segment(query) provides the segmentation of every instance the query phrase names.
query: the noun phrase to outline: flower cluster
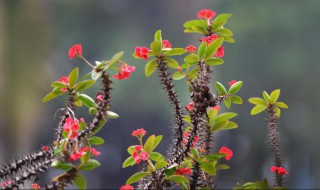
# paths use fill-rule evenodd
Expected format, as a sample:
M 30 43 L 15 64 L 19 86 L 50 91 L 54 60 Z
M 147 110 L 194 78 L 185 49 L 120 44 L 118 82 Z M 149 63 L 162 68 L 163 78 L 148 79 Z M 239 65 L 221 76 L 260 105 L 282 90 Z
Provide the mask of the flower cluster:
M 85 156 L 90 148 L 87 146 L 83 148 L 79 148 L 81 149 L 75 151 L 75 153 L 70 156 L 70 161 L 74 161 L 80 159 L 84 154 Z M 101 155 L 101 152 L 97 151 L 95 148 L 91 148 L 91 154 L 95 155 L 93 156 L 97 156 Z
M 178 175 L 185 175 L 183 174 L 187 175 L 191 175 L 191 169 L 189 168 L 179 168 L 176 172 L 175 174 Z
M 202 9 L 204 10 L 200 10 L 197 15 L 199 19 L 204 18 L 202 19 L 211 20 L 216 14 L 214 11 L 210 10 Z
M 194 102 L 190 102 L 192 103 L 188 103 L 186 107 L 187 111 L 193 111 L 194 109 Z
M 289 174 L 286 170 L 286 169 L 282 167 L 272 166 L 271 166 L 270 170 L 275 173 L 278 173 L 280 175 Z
M 8 185 L 13 184 L 14 181 L 12 180 L 7 180 L 9 181 L 4 181 L 1 185 L 1 186 L 3 189 Z
M 220 111 L 221 109 L 221 107 L 219 106 L 215 106 L 210 109 Z
M 227 147 L 223 146 L 222 146 L 219 151 L 219 153 L 221 153 L 226 154 L 226 155 L 225 159 L 228 160 L 230 160 L 233 155 L 233 154 L 232 150 Z
M 224 55 L 224 47 L 222 46 L 220 46 L 217 51 L 215 55 L 217 57 L 218 57 L 222 58 Z
M 146 131 L 142 128 L 140 129 L 135 130 L 132 132 L 132 136 L 134 136 L 140 138 L 144 136 L 145 134 L 146 136 Z
M 68 134 L 68 138 L 73 139 L 77 138 L 79 127 L 80 129 L 79 122 L 77 119 L 73 120 L 72 118 L 67 118 L 63 127 L 64 132 L 67 132 Z
M 185 48 L 187 52 L 188 51 L 190 53 L 194 53 L 196 51 L 196 47 L 192 45 L 189 45 Z
M 77 45 L 73 45 L 69 50 L 68 55 L 70 58 L 71 59 L 72 59 L 79 55 L 82 55 L 82 48 L 81 44 L 75 44 Z
M 131 73 L 135 71 L 135 66 L 131 66 L 126 64 L 124 64 L 120 67 L 120 71 L 117 74 L 113 76 L 113 78 L 121 80 L 129 78 Z
M 143 146 L 141 145 L 137 145 L 134 147 L 134 151 L 132 156 L 137 164 L 138 164 L 142 161 L 140 160 L 148 160 L 149 156 L 149 154 L 145 151 L 143 150 Z
M 37 183 L 33 183 L 31 186 L 33 190 L 39 190 L 41 188 Z
M 170 42 L 168 41 L 170 40 L 162 40 L 162 48 L 172 48 L 172 46 Z
M 184 131 L 183 136 L 182 144 L 186 144 L 188 141 L 190 134 L 189 132 L 185 132 Z M 200 137 L 196 136 L 193 138 L 192 146 L 194 147 L 199 140 L 199 138 Z
M 150 51 L 148 48 L 144 47 L 137 46 L 135 49 L 135 51 L 136 55 L 140 58 L 142 58 L 146 60 L 148 59 L 148 54 Z
M 208 36 L 201 39 L 201 42 L 206 42 L 207 44 L 208 45 L 212 43 L 212 42 L 218 38 L 218 35 L 217 34 L 213 34 L 210 36 Z
M 59 80 L 58 78 L 58 82 L 64 83 L 65 84 L 69 86 L 69 76 L 65 76 L 61 77 Z M 66 92 L 67 90 L 67 88 L 62 88 L 60 89 L 62 92 Z

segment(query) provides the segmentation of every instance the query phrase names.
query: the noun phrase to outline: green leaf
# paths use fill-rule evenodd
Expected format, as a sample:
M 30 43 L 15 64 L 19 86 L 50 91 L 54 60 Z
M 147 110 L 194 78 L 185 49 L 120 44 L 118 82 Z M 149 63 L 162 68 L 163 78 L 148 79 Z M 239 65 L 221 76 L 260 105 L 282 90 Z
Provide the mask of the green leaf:
M 92 115 L 96 114 L 98 111 L 98 109 L 94 107 L 90 107 L 92 108 L 89 108 L 89 114 Z
M 178 184 L 181 186 L 182 190 L 188 190 L 189 188 L 187 184 L 185 183 L 180 183 L 182 184 Z M 210 190 L 209 188 L 208 190 Z M 201 188 L 201 190 L 202 190 L 202 189 Z
M 118 63 L 119 60 L 123 57 L 124 53 L 122 50 L 121 52 L 119 52 L 114 55 L 113 56 L 110 60 L 108 64 L 107 62 L 106 68 L 105 66 L 104 71 L 110 68 L 115 64 Z
M 165 176 L 168 177 L 174 175 L 177 169 L 177 166 L 179 165 L 175 164 L 171 166 L 166 169 L 165 170 Z
M 151 135 L 147 140 L 144 145 L 144 149 L 149 155 L 152 151 L 154 146 L 155 136 L 156 135 Z
M 201 162 L 200 164 L 200 168 L 206 173 L 212 175 L 216 175 L 216 168 L 215 166 L 216 162 Z
M 94 80 L 98 80 L 102 75 L 103 72 L 102 71 L 98 72 L 94 71 L 91 73 L 91 78 Z
M 129 146 L 127 150 L 130 155 L 134 155 L 133 154 L 135 150 L 134 149 L 135 146 L 130 146 L 130 148 Z
M 195 67 L 194 69 L 190 71 L 188 75 L 189 75 L 189 76 L 193 81 L 198 75 L 199 71 L 199 67 Z
M 155 165 L 155 170 L 158 170 L 165 167 L 168 163 L 168 162 L 164 160 L 160 160 L 156 162 Z
M 233 112 L 227 112 L 223 113 L 217 116 L 215 120 L 215 122 L 219 122 L 224 120 L 228 120 L 233 118 L 237 116 L 237 114 Z
M 251 98 L 250 97 L 248 101 L 253 104 L 258 105 L 267 106 L 267 104 L 265 100 L 261 98 L 255 97 Z
M 73 69 L 69 75 L 69 85 L 72 89 L 73 87 L 76 83 L 78 79 L 78 73 L 79 71 L 77 66 L 75 69 Z
M 157 30 L 155 33 L 154 37 L 154 41 L 160 41 L 161 43 L 162 39 L 161 30 Z
M 221 28 L 221 27 L 227 23 L 227 21 L 225 20 L 221 20 L 223 21 L 216 21 L 218 22 L 213 21 L 212 24 L 212 31 L 211 29 L 212 32 L 216 31 L 216 30 Z
M 200 20 L 196 20 L 195 23 L 196 25 L 202 28 L 206 29 L 210 28 L 208 26 L 208 23 L 204 20 L 200 19 L 202 20 L 198 19 Z
M 207 44 L 205 43 L 207 42 L 202 42 L 198 48 L 198 54 L 199 60 L 203 60 L 202 59 L 206 51 Z
M 238 124 L 234 123 L 236 122 L 229 121 L 229 124 L 228 122 L 227 126 L 224 127 L 223 130 L 228 130 L 236 128 L 238 128 Z
M 184 58 L 184 62 L 191 63 L 195 63 L 199 62 L 199 56 L 198 55 L 193 53 L 194 54 L 190 54 L 188 55 Z
M 145 69 L 145 75 L 148 77 L 152 75 L 152 74 L 156 69 L 158 64 L 156 59 L 154 59 L 150 61 L 146 64 Z
M 159 144 L 161 141 L 163 137 L 162 135 L 159 135 L 155 137 L 153 145 L 152 152 L 155 148 L 156 150 L 156 148 Z
M 191 124 L 191 117 L 189 115 L 185 115 L 184 117 L 183 115 L 183 120 L 188 123 Z
M 97 128 L 93 131 L 92 135 L 93 135 L 100 131 L 105 124 L 106 122 L 106 120 L 101 120 Z M 90 109 L 92 109 L 91 107 Z
M 190 28 L 198 33 L 206 35 L 207 33 L 207 32 L 204 28 L 197 26 L 193 26 Z
M 234 83 L 229 89 L 228 93 L 230 94 L 234 94 L 238 92 L 242 86 L 243 84 L 243 82 L 241 81 L 237 81 L 239 82 Z
M 74 178 L 74 180 L 73 178 L 74 183 L 79 190 L 83 190 L 86 189 L 86 180 L 84 176 L 78 173 L 77 173 Z
M 82 107 L 82 102 L 80 100 L 76 100 L 75 102 L 74 100 L 74 104 L 79 107 Z
M 185 78 L 185 74 L 181 71 L 176 71 L 178 72 L 173 73 L 173 79 L 176 80 L 180 80 L 184 78 Z
M 174 48 L 165 52 L 164 53 L 165 56 L 168 56 L 181 55 L 187 52 L 184 48 Z
M 85 90 L 89 88 L 94 84 L 95 84 L 96 81 L 94 80 L 85 80 L 80 82 L 76 85 L 75 90 L 79 92 L 80 92 Z
M 116 119 L 114 118 L 119 118 L 119 115 L 116 113 L 111 111 L 107 111 L 107 117 L 109 118 Z
M 191 20 L 186 22 L 182 25 L 186 28 L 190 28 L 195 25 L 196 25 L 197 20 Z
M 153 53 L 155 56 L 159 56 L 161 54 L 162 50 L 162 41 L 157 41 L 159 40 L 152 42 L 150 48 L 152 49 Z
M 268 104 L 270 102 L 270 98 L 269 94 L 265 91 L 263 91 L 263 97 L 266 101 Z
M 44 103 L 53 99 L 65 93 L 61 91 L 57 91 L 55 92 L 51 92 L 45 96 L 42 100 L 43 104 Z
M 79 101 L 80 99 L 82 103 L 89 108 L 93 107 L 97 108 L 98 107 L 92 98 L 85 94 L 80 94 L 79 97 Z
M 80 161 L 81 159 L 81 164 L 83 164 L 87 162 L 91 155 L 91 148 L 89 145 L 89 149 L 86 153 L 86 154 L 81 156 Z
M 237 104 L 242 104 L 242 102 L 243 102 L 241 97 L 239 96 L 232 96 L 228 99 L 230 99 L 232 103 Z
M 126 184 L 131 184 L 138 181 L 144 177 L 148 176 L 150 173 L 148 172 L 138 172 L 136 173 L 129 178 L 126 182 Z
M 224 63 L 224 61 L 222 59 L 218 58 L 210 58 L 206 60 L 205 63 L 206 64 L 210 66 L 220 65 Z
M 100 162 L 94 159 L 89 159 L 87 162 L 79 167 L 78 170 L 83 171 L 90 171 L 100 166 L 102 164 L 98 163 Z
M 131 156 L 129 157 L 123 162 L 122 167 L 122 168 L 126 168 L 126 167 L 135 165 L 136 163 L 133 157 Z
M 278 118 L 279 118 L 281 114 L 281 112 L 280 108 L 276 107 L 274 108 L 275 114 Z
M 227 90 L 225 88 L 220 82 L 216 82 L 215 85 L 216 88 L 219 93 L 219 95 L 223 95 L 227 94 Z
M 230 16 L 231 18 L 232 14 L 226 14 L 225 13 L 217 15 L 213 21 L 214 22 L 222 21 L 223 20 L 227 20 Z
M 286 103 L 282 102 L 277 102 L 276 101 L 275 106 L 282 108 L 288 108 L 288 105 Z
M 89 139 L 89 143 L 93 145 L 99 145 L 104 144 L 104 139 L 100 137 L 94 136 L 90 138 Z
M 263 111 L 268 107 L 263 105 L 262 105 L 259 105 L 255 106 L 253 109 L 252 107 L 251 114 L 251 115 L 255 115 L 258 114 Z
M 195 31 L 190 28 L 188 28 L 184 30 L 184 33 L 197 33 Z
M 52 86 L 50 87 L 59 88 L 65 88 L 69 86 L 65 83 L 57 81 L 55 81 L 50 84 Z
M 179 63 L 174 59 L 170 58 L 165 58 L 164 61 L 167 66 L 171 68 L 176 69 L 179 67 Z
M 189 179 L 181 175 L 172 175 L 167 178 L 167 179 L 174 182 L 179 184 L 182 183 L 189 183 Z
M 209 120 L 209 124 L 212 124 L 214 121 L 218 112 L 218 110 L 216 110 L 210 109 L 208 113 Z
M 51 163 L 51 167 L 53 167 L 53 168 L 62 170 L 67 171 L 73 168 L 74 166 L 70 164 L 58 161 L 53 161 L 55 162 Z
M 225 164 L 216 164 L 216 169 L 221 170 L 231 169 L 229 168 L 231 167 Z
M 249 182 L 244 184 L 241 188 L 244 189 L 270 189 L 267 179 L 262 180 L 264 181 Z
M 228 125 L 229 121 L 227 120 L 222 120 L 224 121 L 215 122 L 215 124 L 210 128 L 211 132 L 215 132 L 221 130 Z
M 224 103 L 225 103 L 225 105 L 229 110 L 231 106 L 231 99 L 229 98 L 227 98 Z
M 223 37 L 225 42 L 234 43 L 235 43 L 235 41 L 232 37 L 226 36 L 221 36 L 222 37 Z M 220 37 L 220 36 L 219 36 L 219 37 Z
M 163 160 L 166 158 L 161 154 L 157 152 L 152 152 L 149 156 L 150 159 L 154 161 Z
M 270 103 L 273 104 L 276 102 L 277 102 L 278 99 L 280 94 L 280 89 L 277 89 L 273 91 L 270 95 Z
M 220 35 L 227 36 L 233 36 L 233 32 L 230 30 L 226 28 L 222 28 L 224 29 L 219 29 L 216 31 L 220 37 Z
M 223 42 L 223 38 L 219 38 L 215 40 L 210 44 L 209 45 L 206 50 L 205 55 L 205 60 L 207 60 L 209 58 L 213 57 L 218 49 L 222 44 Z

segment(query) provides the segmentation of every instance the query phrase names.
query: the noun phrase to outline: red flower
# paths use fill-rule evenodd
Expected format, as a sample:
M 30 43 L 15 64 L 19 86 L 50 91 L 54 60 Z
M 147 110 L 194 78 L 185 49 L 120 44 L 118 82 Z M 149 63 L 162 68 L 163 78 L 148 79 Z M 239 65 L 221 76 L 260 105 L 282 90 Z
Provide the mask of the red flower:
M 178 71 L 182 71 L 182 68 L 180 67 L 177 68 Z
M 134 148 L 135 151 L 138 152 L 144 147 L 141 145 L 136 145 Z
M 148 54 L 150 51 L 148 48 L 144 47 L 137 46 L 135 49 L 135 51 L 136 55 L 140 58 L 144 58 L 146 61 L 148 58 Z
M 162 48 L 172 48 L 172 46 L 170 42 L 168 41 L 170 40 L 162 40 Z
M 91 152 L 94 156 L 98 156 L 101 155 L 101 152 L 97 151 L 95 148 L 91 148 Z
M 87 146 L 78 150 L 73 154 L 71 155 L 69 159 L 71 160 L 69 161 L 74 161 L 81 158 L 82 156 L 86 154 L 89 149 L 89 147 Z
M 105 97 L 101 94 L 100 94 L 96 96 L 96 101 L 98 102 L 102 102 L 104 98 Z
M 187 52 L 188 51 L 190 53 L 194 53 L 196 51 L 196 47 L 192 45 L 190 45 L 185 48 Z
M 39 190 L 40 188 L 40 186 L 36 183 L 34 183 L 30 186 L 35 190 Z
M 280 175 L 288 174 L 288 172 L 286 171 L 287 170 L 282 167 L 272 166 L 271 166 L 270 170 L 275 173 L 276 172 Z
M 176 172 L 175 174 L 178 175 L 185 175 L 183 174 L 190 175 L 191 173 L 191 169 L 189 168 L 179 168 Z
M 116 79 L 117 77 L 120 80 L 126 79 L 130 77 L 130 73 L 134 72 L 135 70 L 135 66 L 131 66 L 126 64 L 123 64 L 120 68 L 120 72 L 112 77 Z
M 69 76 L 63 76 L 65 77 L 60 77 L 62 78 L 58 79 L 58 83 L 59 82 L 63 83 L 69 86 Z M 67 90 L 67 88 L 62 88 L 60 89 L 62 92 L 66 92 Z
M 48 151 L 48 147 L 46 146 L 42 146 L 42 150 L 44 151 Z
M 192 103 L 188 103 L 186 107 L 187 110 L 189 111 L 193 111 L 194 109 L 194 102 L 190 102 Z
M 9 184 L 5 181 L 4 181 L 1 186 L 2 186 L 3 189 Z
M 204 10 L 200 10 L 197 15 L 199 19 L 203 18 L 207 20 L 210 20 L 217 14 L 211 10 L 207 10 L 203 9 Z
M 123 185 L 125 186 L 121 186 L 120 190 L 134 190 L 134 187 L 130 185 Z
M 220 46 L 217 51 L 215 55 L 216 57 L 220 57 L 220 58 L 224 56 L 224 47 L 222 46 Z
M 142 161 L 140 160 L 147 160 L 149 158 L 149 154 L 145 151 L 141 149 L 144 148 L 140 145 L 137 145 L 134 147 L 135 151 L 134 151 L 132 156 L 137 164 L 138 164 Z
M 221 150 L 220 148 L 219 153 L 221 153 L 226 154 L 226 155 L 225 159 L 228 160 L 230 160 L 233 155 L 232 149 L 231 151 L 228 147 L 223 146 L 222 148 L 221 146 Z
M 220 111 L 221 109 L 221 107 L 219 106 L 215 106 L 210 109 Z
M 80 128 L 79 123 L 77 119 L 75 120 L 74 120 L 71 118 L 67 118 L 63 127 L 63 130 L 68 133 L 69 138 L 73 139 L 77 137 L 77 133 L 79 129 Z
M 235 80 L 233 80 L 229 82 L 228 83 L 230 87 L 238 81 Z
M 135 130 L 132 132 L 132 136 L 139 137 L 141 137 L 145 135 L 146 133 L 146 131 L 142 128 L 140 129 Z
M 212 34 L 211 36 L 207 36 L 207 37 L 201 39 L 202 42 L 206 42 L 207 44 L 208 45 L 212 43 L 212 42 L 218 38 L 218 35 L 216 34 Z
M 77 55 L 82 55 L 82 48 L 81 44 L 75 44 L 77 45 L 73 45 L 69 50 L 68 55 L 70 58 L 71 59 L 75 58 Z

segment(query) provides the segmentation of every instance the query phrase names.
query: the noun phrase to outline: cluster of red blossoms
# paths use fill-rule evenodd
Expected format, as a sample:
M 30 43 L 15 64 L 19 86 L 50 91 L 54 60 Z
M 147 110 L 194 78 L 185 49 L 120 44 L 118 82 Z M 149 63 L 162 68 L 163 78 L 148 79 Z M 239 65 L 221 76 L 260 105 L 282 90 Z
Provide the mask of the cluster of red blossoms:
M 211 20 L 216 14 L 214 11 L 210 10 L 202 9 L 204 10 L 200 10 L 197 15 L 199 19 L 204 18 L 202 19 Z
M 141 145 L 137 145 L 134 147 L 134 151 L 132 156 L 137 164 L 138 164 L 142 161 L 140 160 L 148 160 L 149 156 L 149 154 L 145 151 L 143 150 L 143 146 Z
M 140 129 L 135 130 L 132 132 L 132 136 L 134 136 L 140 138 L 144 136 L 145 134 L 146 136 L 146 131 L 142 128 Z
M 10 181 L 4 181 L 1 185 L 1 186 L 3 189 L 8 185 L 14 184 L 12 183 L 15 181 L 12 180 L 8 180 Z
M 64 132 L 67 132 L 68 134 L 68 138 L 71 139 L 75 139 L 77 137 L 79 128 L 80 128 L 79 123 L 80 122 L 76 119 L 74 120 L 71 118 L 67 118 L 63 127 Z
M 84 155 L 86 155 L 89 149 L 89 147 L 87 146 L 83 148 L 81 148 L 75 152 L 75 153 L 70 156 L 70 161 L 74 161 L 79 159 Z M 91 153 L 95 156 L 97 156 L 101 155 L 101 152 L 97 151 L 95 148 L 91 148 Z
M 124 64 L 120 67 L 120 71 L 117 74 L 113 76 L 113 78 L 121 80 L 129 78 L 131 73 L 135 71 L 135 66 L 130 66 L 126 64 Z
M 213 34 L 210 36 L 208 36 L 201 39 L 201 42 L 206 42 L 207 44 L 207 46 L 212 43 L 212 42 L 218 38 L 218 35 L 217 34 Z M 219 57 L 220 57 L 220 58 L 224 56 L 224 47 L 222 46 L 220 46 L 217 51 L 215 55 L 213 56 Z
M 191 175 L 191 169 L 189 168 L 179 168 L 176 172 L 175 174 L 178 175 L 185 175 L 183 174 L 187 175 Z
M 183 136 L 182 144 L 186 144 L 188 141 L 190 134 L 189 132 L 185 132 L 184 131 Z M 194 147 L 199 140 L 199 137 L 197 136 L 195 136 L 192 143 L 192 147 L 193 145 Z
M 172 46 L 170 42 L 168 41 L 170 40 L 162 40 L 162 48 L 172 48 Z
M 69 76 L 63 76 L 65 77 L 61 77 L 59 80 L 58 78 L 58 82 L 65 83 L 63 84 L 69 85 Z M 67 88 L 62 88 L 60 89 L 62 92 L 66 92 L 67 90 Z
M 121 186 L 120 189 L 121 190 L 134 190 L 134 187 L 130 185 L 123 185 L 125 186 Z
M 230 160 L 233 155 L 233 154 L 232 150 L 227 147 L 223 146 L 222 146 L 219 151 L 219 153 L 221 153 L 226 154 L 226 155 L 225 159 L 228 160 Z
M 147 47 L 143 47 L 137 46 L 135 49 L 135 51 L 136 55 L 140 58 L 142 58 L 146 60 L 148 59 L 148 54 L 150 51 Z
M 196 47 L 192 45 L 190 45 L 185 48 L 187 52 L 188 51 L 190 53 L 194 53 L 196 51 Z
M 33 183 L 31 186 L 33 190 L 39 190 L 41 188 L 37 183 Z
M 278 173 L 279 175 L 290 174 L 286 171 L 287 170 L 282 167 L 272 166 L 271 166 L 270 170 L 275 173 Z
M 75 44 L 77 45 L 73 45 L 69 50 L 68 55 L 70 58 L 71 59 L 75 58 L 77 55 L 82 55 L 82 48 L 81 44 Z
M 188 103 L 186 107 L 187 111 L 193 111 L 194 109 L 194 102 L 190 102 L 192 103 Z

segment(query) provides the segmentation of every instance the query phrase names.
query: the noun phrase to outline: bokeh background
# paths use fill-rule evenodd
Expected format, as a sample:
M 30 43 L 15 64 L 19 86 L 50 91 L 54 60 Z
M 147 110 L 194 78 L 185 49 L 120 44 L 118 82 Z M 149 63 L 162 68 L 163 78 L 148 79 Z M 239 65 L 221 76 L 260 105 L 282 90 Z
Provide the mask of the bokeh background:
M 131 136 L 131 130 L 139 128 L 146 128 L 149 134 L 164 134 L 164 139 L 157 151 L 166 154 L 166 148 L 170 142 L 170 123 L 171 115 L 170 106 L 155 74 L 147 80 L 144 74 L 145 61 L 132 59 L 131 55 L 136 45 L 148 46 L 156 30 L 161 29 L 165 39 L 169 39 L 174 47 L 184 47 L 190 44 L 198 44 L 199 35 L 194 34 L 184 34 L 182 25 L 186 20 L 194 19 L 199 9 L 212 9 L 218 13 L 229 13 L 233 14 L 226 26 L 234 31 L 236 44 L 225 44 L 225 64 L 215 68 L 213 80 L 218 80 L 225 84 L 232 79 L 245 81 L 240 94 L 245 101 L 241 106 L 233 105 L 230 110 L 239 113 L 235 120 L 240 125 L 238 129 L 219 133 L 215 138 L 214 146 L 217 150 L 222 146 L 229 146 L 234 152 L 234 157 L 229 163 L 232 169 L 220 172 L 216 178 L 218 188 L 233 188 L 237 182 L 256 181 L 266 177 L 273 183 L 272 175 L 269 169 L 272 164 L 272 156 L 268 147 L 266 122 L 265 115 L 250 116 L 251 105 L 246 101 L 249 97 L 260 96 L 263 90 L 271 91 L 280 87 L 281 91 L 280 99 L 289 105 L 289 109 L 283 111 L 280 123 L 282 155 L 286 166 L 290 174 L 285 180 L 285 185 L 290 188 L 302 189 L 311 188 L 320 188 L 319 141 L 320 130 L 317 118 L 319 114 L 319 72 L 320 45 L 319 41 L 320 25 L 320 0 L 271 0 L 267 1 L 239 0 L 165 0 L 161 1 L 135 0 L 94 0 L 89 1 L 81 0 L 74 1 L 56 0 L 1 0 L 0 6 L 0 163 L 9 162 L 12 158 L 37 150 L 43 145 L 52 143 L 54 130 L 59 118 L 54 116 L 57 110 L 64 106 L 65 99 L 61 97 L 43 105 L 40 100 L 51 90 L 49 83 L 67 74 L 77 65 L 83 75 L 90 69 L 79 60 L 68 60 L 67 51 L 71 45 L 78 43 L 83 44 L 84 56 L 91 61 L 109 59 L 113 54 L 122 50 L 126 52 L 124 61 L 138 68 L 129 80 L 113 82 L 112 109 L 120 115 L 119 119 L 110 121 L 100 134 L 106 141 L 105 145 L 97 148 L 103 153 L 98 159 L 103 165 L 99 168 L 86 174 L 88 181 L 88 188 L 119 188 L 137 168 L 122 169 L 121 164 L 128 156 L 126 149 L 129 145 L 136 144 L 136 139 Z M 184 81 L 177 81 L 177 90 L 184 105 L 190 101 Z M 79 117 L 86 117 L 87 109 L 80 109 L 77 113 Z M 52 171 L 44 178 L 48 180 L 59 173 Z M 89 94 L 94 95 L 94 88 Z

